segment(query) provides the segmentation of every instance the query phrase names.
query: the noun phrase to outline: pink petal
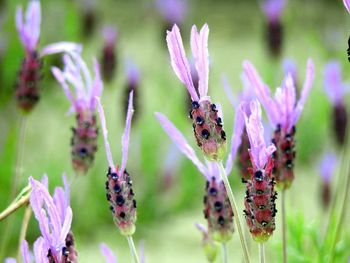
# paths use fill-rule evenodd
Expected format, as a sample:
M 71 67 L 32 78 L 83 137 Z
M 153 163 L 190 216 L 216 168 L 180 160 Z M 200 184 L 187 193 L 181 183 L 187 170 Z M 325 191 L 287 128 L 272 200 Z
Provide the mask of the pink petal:
M 56 79 L 60 84 L 66 96 L 70 102 L 72 106 L 72 107 L 76 108 L 76 101 L 73 96 L 71 92 L 70 91 L 69 87 L 66 82 L 63 73 L 59 68 L 53 67 L 52 66 L 51 70 L 53 74 Z
M 344 5 L 348 12 L 349 14 L 350 12 L 350 0 L 343 0 Z
M 109 166 L 112 170 L 115 170 L 115 167 L 113 161 L 112 155 L 108 141 L 107 134 L 108 136 L 108 131 L 106 125 L 106 121 L 104 111 L 100 101 L 100 97 L 96 97 L 97 104 L 98 106 L 98 110 L 100 118 L 101 125 L 103 134 L 104 141 L 106 153 L 107 158 Z
M 197 168 L 207 179 L 208 177 L 208 172 L 206 168 L 203 163 L 199 160 L 195 153 L 195 152 L 192 147 L 188 144 L 186 140 L 180 131 L 162 114 L 157 112 L 156 114 L 155 112 L 156 117 L 160 123 L 165 132 L 167 133 L 170 138 L 179 149 Z
M 130 135 L 131 123 L 134 110 L 133 107 L 133 91 L 131 91 L 129 95 L 129 100 L 127 113 L 126 120 L 125 128 L 124 132 L 122 136 L 122 161 L 121 166 L 120 173 L 123 174 L 126 168 L 126 165 L 128 157 L 129 139 Z
M 105 259 L 105 262 L 108 263 L 117 263 L 117 260 L 113 252 L 105 243 L 101 243 L 100 246 L 100 250 Z
M 29 40 L 28 47 L 30 50 L 34 50 L 36 47 L 38 43 L 40 34 L 41 12 L 40 1 L 35 0 L 31 0 L 29 4 L 28 9 L 27 7 L 25 26 L 26 33 Z
M 199 100 L 197 93 L 194 87 L 191 75 L 190 67 L 185 53 L 182 40 L 179 29 L 175 24 L 171 31 L 167 31 L 167 35 L 166 39 L 171 60 L 171 64 L 175 73 L 180 80 L 186 87 L 188 91 L 191 96 L 192 100 L 197 101 Z
M 199 34 L 195 25 L 192 27 L 191 36 L 191 47 L 194 58 L 197 71 L 199 79 L 199 85 L 198 89 L 200 97 L 207 96 L 208 90 L 209 65 L 208 41 L 209 29 L 206 23 L 201 30 Z
M 59 42 L 51 44 L 50 44 L 44 47 L 40 52 L 40 56 L 42 57 L 48 55 L 60 53 L 67 53 L 74 52 L 81 53 L 82 51 L 82 46 L 83 45 L 72 42 Z
M 31 263 L 30 257 L 28 244 L 26 240 L 23 240 L 21 244 L 21 251 L 23 259 L 23 263 Z
M 93 62 L 94 66 L 95 80 L 94 78 L 93 85 L 91 90 L 90 99 L 90 107 L 91 111 L 95 111 L 96 105 L 96 101 L 95 97 L 100 97 L 103 89 L 103 82 L 101 78 L 100 69 L 100 67 L 98 62 L 96 58 L 94 58 Z

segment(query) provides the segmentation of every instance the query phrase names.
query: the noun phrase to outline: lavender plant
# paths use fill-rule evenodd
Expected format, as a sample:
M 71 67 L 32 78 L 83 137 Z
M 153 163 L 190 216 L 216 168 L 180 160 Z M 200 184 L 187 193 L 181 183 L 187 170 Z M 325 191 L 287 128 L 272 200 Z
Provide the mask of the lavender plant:
M 95 78 L 93 80 L 85 62 L 77 52 L 71 52 L 64 55 L 63 59 L 64 63 L 64 69 L 62 70 L 55 67 L 52 68 L 52 73 L 60 84 L 66 96 L 71 104 L 71 110 L 69 111 L 76 113 L 76 126 L 72 128 L 73 134 L 71 141 L 72 151 L 71 150 L 72 163 L 74 170 L 79 173 L 86 174 L 89 168 L 92 166 L 97 148 L 97 142 L 98 130 L 96 122 L 96 97 L 101 95 L 103 88 L 103 84 L 100 75 L 99 65 L 95 59 L 94 62 L 94 70 Z M 75 95 L 72 94 L 69 86 L 73 86 L 75 90 Z
M 132 182 L 130 176 L 126 170 L 131 124 L 133 112 L 133 92 L 131 92 L 129 97 L 128 112 L 127 112 L 125 129 L 122 138 L 122 156 L 121 167 L 115 166 L 113 160 L 107 137 L 108 131 L 107 131 L 105 115 L 99 98 L 97 96 L 98 107 L 102 129 L 103 133 L 107 159 L 109 167 L 108 169 L 106 187 L 106 194 L 107 200 L 110 204 L 110 208 L 112 212 L 113 219 L 121 234 L 127 238 L 131 253 L 136 263 L 139 263 L 139 260 L 132 237 L 136 229 L 135 222 L 136 224 L 136 201 L 134 198 L 134 193 L 132 189 Z
M 328 98 L 333 106 L 333 131 L 336 136 L 337 143 L 341 146 L 345 143 L 345 139 L 347 127 L 348 116 L 344 101 L 344 95 L 348 92 L 348 88 L 342 81 L 342 77 L 340 64 L 335 61 L 331 61 L 325 65 L 324 72 L 324 88 Z
M 261 8 L 267 19 L 267 24 L 266 35 L 267 45 L 272 56 L 276 57 L 280 56 L 283 43 L 283 26 L 281 20 L 282 13 L 285 7 L 287 0 L 266 0 L 261 4 Z
M 337 163 L 337 158 L 335 154 L 330 152 L 326 152 L 323 156 L 321 161 L 319 165 L 319 172 L 321 179 L 321 197 L 322 203 L 324 208 L 327 209 L 331 200 L 332 193 L 331 190 L 331 180 L 335 170 Z
M 103 80 L 107 81 L 111 81 L 114 77 L 117 65 L 116 40 L 117 42 L 117 32 L 115 28 L 111 27 L 105 27 L 103 30 L 104 46 L 102 50 L 102 54 L 100 59 L 102 67 L 102 72 Z

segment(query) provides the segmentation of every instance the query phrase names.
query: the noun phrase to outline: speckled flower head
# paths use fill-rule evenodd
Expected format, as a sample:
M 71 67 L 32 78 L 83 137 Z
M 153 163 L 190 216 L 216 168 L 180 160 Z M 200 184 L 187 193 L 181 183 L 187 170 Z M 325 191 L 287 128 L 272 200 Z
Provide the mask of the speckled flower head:
M 159 12 L 166 21 L 170 24 L 175 24 L 173 23 L 181 24 L 185 18 L 187 13 L 188 5 L 188 4 L 187 0 L 156 0 L 156 6 Z
M 205 157 L 209 160 L 222 160 L 226 151 L 226 135 L 223 129 L 222 119 L 218 111 L 218 107 L 214 104 L 212 104 L 208 95 L 209 60 L 208 45 L 208 41 L 209 29 L 206 23 L 198 33 L 196 26 L 192 26 L 191 35 L 191 48 L 194 59 L 195 65 L 199 80 L 198 85 L 198 94 L 192 80 L 190 65 L 186 56 L 179 29 L 175 24 L 171 31 L 167 32 L 166 38 L 171 60 L 171 64 L 175 73 L 180 80 L 186 87 L 192 99 L 192 107 L 190 111 L 190 117 L 193 121 L 194 134 L 198 145 L 202 150 Z
M 108 169 L 106 187 L 106 196 L 110 204 L 110 208 L 112 212 L 114 221 L 122 234 L 128 236 L 134 234 L 136 227 L 135 225 L 136 221 L 136 201 L 134 198 L 134 193 L 132 189 L 132 183 L 131 178 L 126 169 L 129 145 L 129 140 L 133 111 L 133 92 L 131 92 L 129 98 L 128 112 L 127 112 L 125 128 L 122 138 L 122 159 L 120 168 L 114 164 L 110 148 L 107 137 L 107 130 L 105 117 L 103 109 L 99 99 L 97 99 L 98 103 L 98 107 L 103 134 L 104 141 L 109 168 Z
M 73 134 L 71 141 L 72 151 L 72 163 L 76 172 L 85 174 L 93 163 L 94 157 L 97 150 L 97 139 L 98 131 L 96 121 L 96 96 L 100 96 L 103 88 L 103 84 L 100 75 L 99 66 L 96 60 L 94 60 L 94 71 L 95 75 L 94 80 L 92 77 L 85 62 L 81 57 L 79 53 L 71 52 L 64 55 L 63 59 L 64 63 L 64 67 L 63 71 L 53 66 L 52 71 L 55 77 L 61 86 L 71 104 L 71 112 L 75 112 L 76 116 L 76 126 L 72 128 Z M 73 87 L 73 91 L 72 93 L 71 87 Z
M 253 65 L 247 61 L 244 62 L 243 66 L 249 80 L 256 93 L 257 97 L 264 107 L 271 125 L 276 129 L 280 125 L 283 130 L 287 132 L 290 132 L 297 122 L 301 114 L 308 95 L 313 83 L 314 75 L 314 66 L 312 61 L 310 58 L 307 64 L 306 77 L 299 101 L 296 98 L 296 92 L 292 76 L 288 74 L 282 83 L 282 87 L 277 87 L 274 98 L 270 94 L 270 89 L 261 79 Z
M 224 185 L 220 176 L 220 171 L 216 162 L 206 161 L 205 164 L 198 158 L 193 148 L 188 143 L 180 131 L 163 115 L 159 113 L 155 113 L 157 118 L 165 131 L 182 153 L 189 159 L 190 159 L 204 177 L 206 181 L 204 204 L 205 206 L 204 211 L 204 215 L 208 223 L 208 229 L 212 238 L 220 242 L 225 243 L 232 237 L 233 229 L 233 214 Z M 226 162 L 226 174 L 230 174 L 240 141 L 241 137 L 239 133 L 242 132 L 242 128 L 236 128 L 242 124 L 236 120 L 234 131 L 232 136 L 231 147 L 231 151 Z
M 286 4 L 287 0 L 264 0 L 262 4 L 261 5 L 262 10 L 270 22 L 275 22 L 279 20 L 282 14 Z
M 77 253 L 74 248 L 74 243 L 72 234 L 70 231 L 72 219 L 72 211 L 69 204 L 69 190 L 67 181 L 64 178 L 65 189 L 57 187 L 52 198 L 48 191 L 48 186 L 30 177 L 29 182 L 32 188 L 30 199 L 30 204 L 37 220 L 39 224 L 41 235 L 34 244 L 34 251 L 36 262 L 48 262 L 63 263 L 68 261 L 73 262 L 77 262 Z M 43 183 L 47 182 L 47 178 Z M 26 246 L 25 244 L 21 246 Z

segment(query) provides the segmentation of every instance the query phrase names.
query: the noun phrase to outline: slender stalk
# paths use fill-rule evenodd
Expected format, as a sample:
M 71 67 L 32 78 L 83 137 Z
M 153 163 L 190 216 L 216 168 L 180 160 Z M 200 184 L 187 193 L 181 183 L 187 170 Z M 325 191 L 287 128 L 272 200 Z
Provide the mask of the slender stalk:
M 10 215 L 18 209 L 23 206 L 29 203 L 30 192 L 24 196 L 22 197 L 18 200 L 10 204 L 4 211 L 0 213 L 0 221 L 1 221 Z
M 281 199 L 282 205 L 282 233 L 283 257 L 283 263 L 287 263 L 287 238 L 286 227 L 287 229 L 286 222 L 286 217 L 285 200 L 285 190 L 283 190 L 281 191 L 282 201 Z
M 220 171 L 220 175 L 224 183 L 229 199 L 234 214 L 234 218 L 239 235 L 243 251 L 244 257 L 244 262 L 249 263 L 250 261 L 249 255 L 246 243 L 244 238 L 240 221 L 239 216 L 238 210 L 233 193 L 231 187 L 227 178 L 225 170 L 223 166 L 222 162 L 218 162 L 218 164 Z
M 26 236 L 27 231 L 29 223 L 31 217 L 32 211 L 31 207 L 28 204 L 25 210 L 23 219 L 21 229 L 19 238 L 19 242 L 17 254 L 17 262 L 20 262 L 21 256 L 21 245 Z
M 13 183 L 12 181 L 11 196 L 9 197 L 13 198 L 17 192 L 19 184 L 23 169 L 22 164 L 23 166 L 24 145 L 26 130 L 27 117 L 25 116 L 21 116 L 20 119 L 19 136 L 17 145 L 16 158 L 14 170 Z
M 228 258 L 226 244 L 227 243 L 223 243 L 222 246 L 222 251 L 223 263 L 228 263 Z
M 265 248 L 264 243 L 259 243 L 259 251 L 260 263 L 265 263 Z
M 348 201 L 350 189 L 350 176 L 349 172 L 350 168 L 350 164 L 348 161 L 347 166 L 346 173 L 344 174 L 348 175 L 346 177 L 345 192 L 342 200 L 340 214 L 339 219 L 336 225 L 335 234 L 331 247 L 329 261 L 327 262 L 334 262 L 335 250 L 336 243 L 338 242 L 341 231 L 340 231 L 344 221 L 346 214 L 346 209 L 348 205 Z
M 127 236 L 127 238 L 131 254 L 133 258 L 135 263 L 140 263 L 136 249 L 134 243 L 132 236 Z

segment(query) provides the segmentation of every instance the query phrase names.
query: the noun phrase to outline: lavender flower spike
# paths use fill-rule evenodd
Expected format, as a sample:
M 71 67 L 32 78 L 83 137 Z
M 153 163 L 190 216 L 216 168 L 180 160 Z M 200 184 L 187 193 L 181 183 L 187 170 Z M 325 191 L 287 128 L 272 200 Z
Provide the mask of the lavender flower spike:
M 117 263 L 117 260 L 113 252 L 105 243 L 101 243 L 100 246 L 101 253 L 102 253 L 105 259 L 105 262 L 108 263 Z
M 175 23 L 180 24 L 182 23 L 185 17 L 187 12 L 188 4 L 186 0 L 156 0 L 156 6 L 158 10 L 163 17 L 167 22 L 167 23 L 171 25 Z
M 98 62 L 94 58 L 94 68 L 95 78 L 93 80 L 85 62 L 77 52 L 71 52 L 63 56 L 64 66 L 63 71 L 55 67 L 52 68 L 52 73 L 61 85 L 67 97 L 71 104 L 71 111 L 75 112 L 77 122 L 76 127 L 72 129 L 73 133 L 73 136 L 71 140 L 72 152 L 72 162 L 74 169 L 78 172 L 85 174 L 92 165 L 97 148 L 97 138 L 98 130 L 96 124 L 96 101 L 95 97 L 101 95 L 103 87 Z M 70 86 L 74 87 L 74 93 L 71 91 Z
M 52 198 L 47 189 L 43 184 L 30 177 L 29 182 L 32 188 L 32 192 L 30 198 L 30 204 L 37 220 L 39 224 L 39 226 L 42 236 L 34 243 L 34 253 L 37 257 L 43 259 L 36 262 L 48 262 L 46 261 L 61 263 L 66 262 L 66 260 L 73 262 L 77 262 L 77 254 L 74 248 L 74 244 L 73 237 L 70 231 L 72 219 L 72 210 L 65 200 L 61 199 L 61 195 L 57 189 L 56 189 L 54 197 Z
M 261 7 L 266 16 L 270 22 L 275 22 L 279 20 L 285 7 L 287 1 L 285 0 L 265 0 L 261 5 Z
M 132 187 L 132 182 L 129 174 L 127 173 L 126 168 L 128 153 L 130 131 L 133 112 L 133 92 L 131 92 L 129 96 L 129 103 L 125 128 L 122 138 L 122 160 L 120 169 L 114 165 L 110 148 L 107 137 L 108 132 L 107 129 L 104 111 L 99 98 L 97 98 L 98 106 L 106 151 L 109 167 L 107 175 L 106 190 L 107 190 L 106 197 L 110 204 L 110 208 L 112 212 L 114 221 L 121 233 L 126 236 L 132 236 L 136 229 L 135 223 L 136 221 L 136 201 L 134 198 L 134 193 Z
M 178 28 L 175 24 L 172 30 L 167 32 L 167 37 L 166 37 L 172 65 L 174 71 L 180 80 L 186 87 L 192 99 L 192 107 L 190 113 L 190 117 L 193 121 L 194 134 L 197 141 L 197 145 L 201 148 L 206 158 L 211 161 L 221 161 L 225 155 L 226 149 L 226 135 L 223 129 L 222 119 L 219 115 L 216 105 L 211 103 L 208 93 L 209 60 L 208 47 L 208 41 L 209 29 L 206 23 L 198 33 L 196 26 L 192 26 L 191 37 L 191 47 L 199 80 L 198 95 L 193 83 L 189 63 L 186 57 L 180 33 Z

